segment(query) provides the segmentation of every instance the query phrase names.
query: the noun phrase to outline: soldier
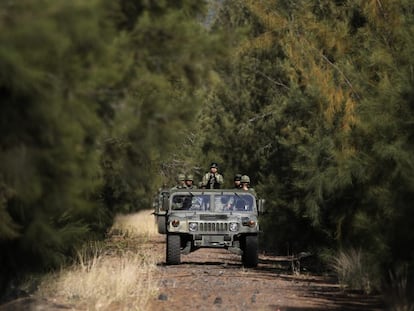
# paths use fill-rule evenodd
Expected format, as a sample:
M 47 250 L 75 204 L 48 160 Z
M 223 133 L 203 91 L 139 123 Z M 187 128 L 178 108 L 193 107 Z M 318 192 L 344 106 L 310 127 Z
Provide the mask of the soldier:
M 202 181 L 203 185 L 205 185 L 207 189 L 220 189 L 220 188 L 223 183 L 223 177 L 222 175 L 218 173 L 218 164 L 214 162 L 212 162 L 210 166 L 210 171 L 206 173 L 203 177 Z
M 187 189 L 197 189 L 197 186 L 193 184 L 193 175 L 191 174 L 187 174 L 185 178 L 185 184 Z
M 234 177 L 234 188 L 239 189 L 242 187 L 241 183 L 241 179 L 242 175 L 240 174 L 236 174 Z
M 180 174 L 177 175 L 177 185 L 170 189 L 173 190 L 178 189 L 182 189 L 186 188 L 185 179 L 185 175 L 180 173 Z
M 254 194 L 256 193 L 254 189 L 250 187 L 250 180 L 249 176 L 245 175 L 241 176 L 241 189 L 247 191 L 253 192 Z

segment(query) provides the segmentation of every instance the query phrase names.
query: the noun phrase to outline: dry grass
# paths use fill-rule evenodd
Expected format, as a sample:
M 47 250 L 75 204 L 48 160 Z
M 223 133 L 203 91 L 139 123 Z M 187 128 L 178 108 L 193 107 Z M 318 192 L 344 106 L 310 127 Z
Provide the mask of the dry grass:
M 331 266 L 337 274 L 341 287 L 356 290 L 361 290 L 368 294 L 379 288 L 378 280 L 375 276 L 379 274 L 374 272 L 375 267 L 368 262 L 361 250 L 357 250 L 352 248 L 351 249 L 339 251 L 336 257 L 331 260 Z
M 114 224 L 110 231 L 110 235 L 120 235 L 128 237 L 140 237 L 149 238 L 158 234 L 157 227 L 154 219 L 154 215 L 151 214 L 152 211 L 145 210 L 138 213 L 129 215 L 118 215 L 115 219 Z
M 146 211 L 131 215 L 118 216 L 111 232 L 118 235 L 103 245 L 94 244 L 90 245 L 78 253 L 78 262 L 71 267 L 51 276 L 43 282 L 38 293 L 39 296 L 55 302 L 69 305 L 77 310 L 145 310 L 149 298 L 157 294 L 157 283 L 153 276 L 156 264 L 160 259 L 155 257 L 145 250 L 142 246 L 150 236 L 157 233 L 153 217 L 150 212 Z M 130 244 L 136 244 L 132 249 Z
M 395 311 L 414 311 L 414 307 L 413 298 L 410 294 L 410 290 L 408 288 L 408 277 L 407 266 L 401 266 L 394 272 L 390 272 L 390 287 L 389 291 L 386 296 L 389 300 L 390 307 L 391 305 L 390 310 Z

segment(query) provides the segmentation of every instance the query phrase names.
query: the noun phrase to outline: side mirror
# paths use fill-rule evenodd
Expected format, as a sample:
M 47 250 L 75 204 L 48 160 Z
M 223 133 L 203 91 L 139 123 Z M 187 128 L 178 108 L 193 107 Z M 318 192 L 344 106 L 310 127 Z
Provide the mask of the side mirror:
M 168 196 L 163 196 L 162 199 L 162 201 L 160 209 L 164 211 L 167 211 L 168 209 L 168 205 L 169 201 L 168 200 Z
M 259 214 L 264 214 L 265 212 L 265 199 L 260 199 L 257 201 L 258 205 L 258 210 Z

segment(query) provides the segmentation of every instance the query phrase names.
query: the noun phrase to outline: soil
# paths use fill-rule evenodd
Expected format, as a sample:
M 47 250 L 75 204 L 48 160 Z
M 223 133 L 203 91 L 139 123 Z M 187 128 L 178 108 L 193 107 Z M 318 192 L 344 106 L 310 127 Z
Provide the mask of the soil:
M 240 256 L 231 253 L 223 249 L 201 249 L 187 255 L 181 255 L 181 265 L 166 266 L 165 261 L 165 235 L 156 235 L 145 246 L 145 252 L 156 252 L 162 260 L 157 264 L 157 268 L 154 276 L 158 283 L 159 293 L 151 299 L 143 310 L 165 311 L 174 310 L 195 310 L 199 311 L 210 310 L 266 310 L 279 311 L 320 310 L 383 310 L 382 304 L 378 296 L 369 296 L 354 292 L 344 291 L 332 276 L 305 272 L 302 264 L 301 271 L 292 271 L 290 258 L 260 254 L 258 267 L 246 269 L 242 266 Z M 27 297 L 14 300 L 0 307 L 0 311 L 11 310 L 76 310 L 71 306 L 67 306 Z M 127 306 L 117 306 L 116 310 L 128 310 Z
M 181 256 L 182 264 L 174 266 L 168 266 L 163 262 L 158 263 L 159 295 L 149 302 L 148 310 L 196 310 L 200 311 L 209 310 L 270 310 L 274 311 L 325 310 L 384 310 L 380 298 L 342 290 L 334 277 L 313 274 L 302 271 L 293 272 L 289 258 L 276 256 L 264 255 L 259 255 L 259 264 L 257 268 L 249 269 L 244 268 L 241 263 L 241 256 L 233 254 L 223 249 L 201 249 L 189 254 Z M 154 242 L 158 252 L 165 252 L 165 236 L 157 238 Z

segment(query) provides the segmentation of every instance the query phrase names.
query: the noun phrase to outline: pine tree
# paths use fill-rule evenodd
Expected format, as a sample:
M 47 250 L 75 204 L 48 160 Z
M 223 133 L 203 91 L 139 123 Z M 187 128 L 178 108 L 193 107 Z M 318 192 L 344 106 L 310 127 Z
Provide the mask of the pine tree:
M 104 46 L 107 39 L 107 28 L 99 26 L 99 8 L 95 2 L 84 3 L 80 2 L 67 3 L 63 1 L 44 1 L 40 3 L 22 1 L 18 3 L 5 2 L 0 5 L 0 67 L 1 119 L 0 160 L 1 234 L 0 238 L 2 251 L 0 259 L 2 269 L 0 286 L 4 286 L 8 278 L 32 269 L 59 266 L 90 233 L 92 228 L 104 230 L 105 214 L 99 203 L 91 200 L 100 183 L 99 172 L 98 142 L 102 125 L 96 113 L 98 106 L 94 99 L 93 80 L 97 63 L 105 58 Z
M 210 35 L 202 25 L 204 6 L 198 1 L 154 2 L 121 0 L 117 1 L 96 0 L 86 3 L 79 1 L 70 2 L 46 0 L 38 3 L 27 1 L 16 3 L 7 2 L 0 5 L 0 85 L 1 101 L 0 128 L 2 135 L 0 142 L 0 228 L 2 278 L 0 285 L 5 286 L 9 278 L 18 273 L 58 266 L 70 258 L 74 249 L 87 239 L 101 237 L 109 227 L 115 214 L 150 207 L 149 200 L 160 183 L 160 167 L 183 142 L 182 133 L 193 123 L 200 104 L 201 89 L 209 84 L 215 54 L 223 53 L 219 35 Z
M 259 182 L 258 189 L 272 208 L 266 220 L 271 228 L 276 228 L 274 241 L 280 245 L 287 242 L 296 243 L 296 252 L 308 247 L 362 247 L 370 253 L 373 265 L 388 267 L 402 260 L 413 264 L 411 255 L 396 251 L 397 246 L 407 248 L 413 237 L 406 231 L 412 224 L 402 215 L 411 215 L 408 202 L 412 195 L 412 133 L 408 125 L 412 119 L 412 76 L 411 69 L 413 5 L 406 1 L 282 1 L 226 1 L 216 27 L 234 32 L 238 29 L 245 29 L 246 39 L 234 42 L 237 51 L 229 61 L 220 67 L 224 84 L 218 86 L 205 107 L 210 131 L 223 138 L 223 142 L 204 140 L 204 152 L 213 150 L 217 157 L 225 159 L 235 168 L 249 173 Z M 280 228 L 286 230 L 281 235 Z
M 190 158 L 188 154 L 183 154 L 183 145 L 188 141 L 192 126 L 197 120 L 196 116 L 201 105 L 201 100 L 213 78 L 212 65 L 216 56 L 223 53 L 220 35 L 210 34 L 200 21 L 205 13 L 205 3 L 198 1 L 186 1 L 170 3 L 151 3 L 132 1 L 120 1 L 114 17 L 127 39 L 123 48 L 130 57 L 129 69 L 122 78 L 124 94 L 118 101 L 109 144 L 105 150 L 109 150 L 113 147 L 125 149 L 119 153 L 104 153 L 104 161 L 109 168 L 105 172 L 107 181 L 104 190 L 106 203 L 119 201 L 117 209 L 125 211 L 149 207 L 152 199 L 152 193 L 163 183 L 173 184 L 178 169 L 189 171 L 194 169 L 193 161 L 180 161 L 178 166 L 175 161 L 179 158 L 178 154 Z

